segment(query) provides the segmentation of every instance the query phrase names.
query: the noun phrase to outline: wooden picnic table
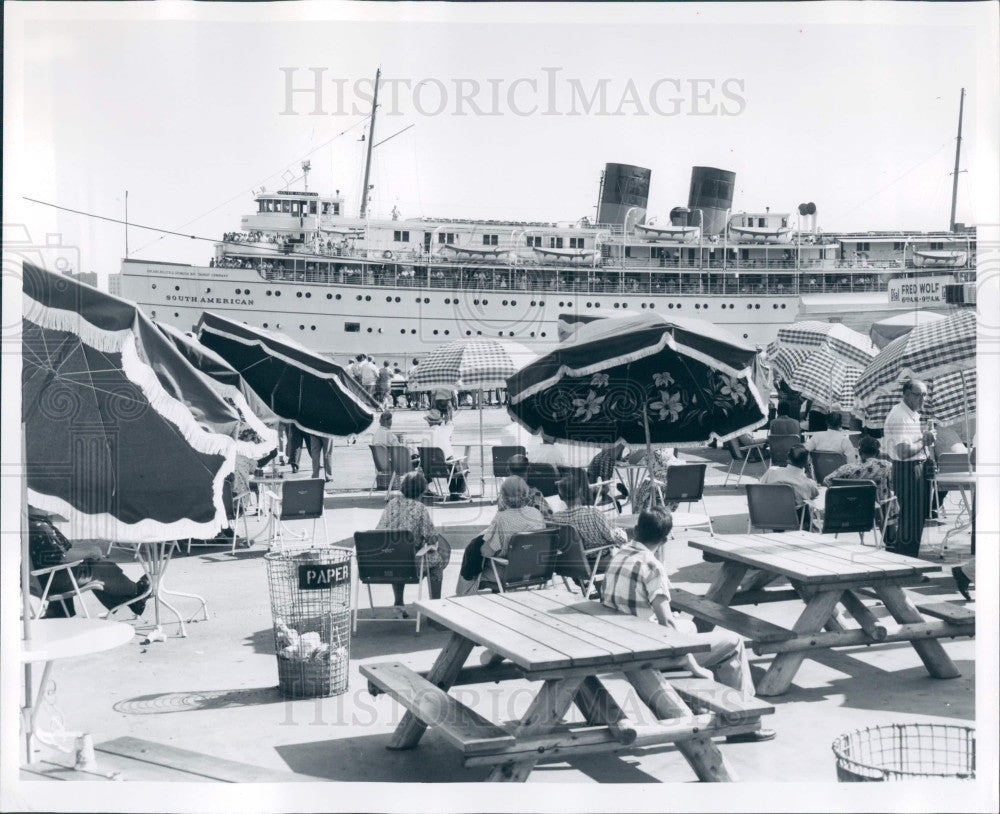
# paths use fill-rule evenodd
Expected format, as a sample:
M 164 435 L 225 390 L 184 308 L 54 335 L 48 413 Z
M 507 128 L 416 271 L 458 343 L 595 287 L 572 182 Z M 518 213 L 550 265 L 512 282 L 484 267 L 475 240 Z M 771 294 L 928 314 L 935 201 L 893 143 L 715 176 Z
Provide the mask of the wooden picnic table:
M 773 653 L 777 655 L 756 688 L 759 696 L 774 696 L 786 692 L 806 655 L 814 649 L 910 641 L 933 678 L 954 678 L 961 675 L 937 638 L 974 635 L 974 613 L 948 603 L 914 606 L 902 586 L 921 582 L 923 573 L 940 570 L 939 566 L 917 559 L 861 546 L 855 542 L 809 532 L 789 532 L 778 534 L 745 534 L 689 540 L 689 546 L 702 550 L 707 559 L 723 561 L 722 569 L 703 598 L 678 590 L 672 591 L 672 607 L 694 614 L 698 630 L 710 630 L 717 624 L 746 636 L 756 654 Z M 799 598 L 806 606 L 791 630 L 731 608 L 744 601 L 761 602 Z M 755 591 L 752 597 L 739 597 L 739 587 L 751 568 L 758 572 L 757 586 L 781 576 L 791 581 L 793 591 Z M 897 624 L 876 617 L 858 596 L 872 592 L 887 608 Z M 861 627 L 847 627 L 837 612 L 839 604 Z M 925 616 L 935 616 L 941 621 L 929 621 Z
M 564 760 L 585 753 L 631 750 L 656 744 L 675 743 L 701 781 L 729 781 L 735 777 L 711 737 L 756 731 L 762 715 L 774 712 L 771 706 L 755 698 L 743 699 L 733 689 L 689 675 L 666 677 L 662 669 L 678 669 L 678 657 L 709 649 L 698 638 L 622 613 L 563 591 L 545 590 L 478 595 L 416 602 L 419 611 L 453 631 L 430 671 L 421 674 L 397 662 L 361 665 L 372 693 L 386 692 L 408 709 L 392 737 L 388 749 L 414 748 L 429 724 L 462 752 L 465 766 L 492 765 L 488 780 L 524 782 L 538 761 Z M 540 682 L 539 690 L 519 722 L 502 729 L 447 693 L 455 685 L 517 680 Z M 607 674 L 622 674 L 651 713 L 647 720 L 630 719 L 599 678 Z M 475 645 L 485 646 L 496 658 L 488 666 L 463 666 Z M 562 720 L 573 703 L 582 711 L 586 723 L 568 725 Z

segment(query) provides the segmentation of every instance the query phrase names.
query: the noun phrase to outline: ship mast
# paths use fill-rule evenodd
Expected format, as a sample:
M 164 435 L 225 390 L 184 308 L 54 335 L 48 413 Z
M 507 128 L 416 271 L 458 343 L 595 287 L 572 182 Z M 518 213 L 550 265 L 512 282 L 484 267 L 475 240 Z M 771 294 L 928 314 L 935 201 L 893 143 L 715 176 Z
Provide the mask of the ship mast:
M 366 216 L 369 187 L 370 168 L 374 138 L 375 123 L 380 75 L 380 67 L 376 73 L 370 121 L 363 186 L 359 217 L 363 220 Z
M 951 205 L 950 224 L 950 231 L 955 232 L 955 225 L 958 183 L 961 146 L 962 136 L 962 124 L 964 105 L 965 88 L 961 89 L 958 129 L 954 170 L 953 177 L 953 189 Z

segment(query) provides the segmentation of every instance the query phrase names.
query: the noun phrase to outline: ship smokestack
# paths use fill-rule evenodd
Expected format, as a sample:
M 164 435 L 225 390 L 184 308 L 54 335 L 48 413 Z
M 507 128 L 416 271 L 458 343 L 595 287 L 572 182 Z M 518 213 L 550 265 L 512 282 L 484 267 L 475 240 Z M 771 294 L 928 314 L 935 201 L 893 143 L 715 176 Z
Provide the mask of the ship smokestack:
M 698 219 L 693 210 L 701 210 L 704 220 L 703 234 L 707 236 L 720 235 L 726 227 L 726 215 L 732 208 L 736 176 L 734 172 L 710 167 L 696 166 L 692 168 L 688 205 L 692 212 L 692 223 Z
M 651 170 L 633 165 L 606 163 L 597 217 L 597 223 L 609 225 L 622 225 L 628 215 L 630 224 L 641 223 L 645 220 L 651 174 Z M 634 207 L 635 211 L 629 217 L 629 210 Z

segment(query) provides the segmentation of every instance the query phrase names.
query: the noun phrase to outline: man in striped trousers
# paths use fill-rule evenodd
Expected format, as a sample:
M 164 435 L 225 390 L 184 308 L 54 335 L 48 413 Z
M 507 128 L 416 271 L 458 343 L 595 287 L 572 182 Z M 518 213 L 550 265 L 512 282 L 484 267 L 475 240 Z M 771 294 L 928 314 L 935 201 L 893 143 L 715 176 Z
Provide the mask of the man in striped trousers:
M 935 437 L 933 431 L 922 432 L 920 421 L 920 410 L 927 392 L 927 385 L 919 380 L 909 380 L 903 383 L 902 401 L 889 412 L 884 425 L 884 448 L 892 461 L 893 473 L 893 487 L 899 502 L 899 525 L 896 546 L 897 553 L 917 557 L 923 532 L 928 495 L 928 485 L 924 478 L 923 463 L 928 455 L 928 447 L 933 448 Z

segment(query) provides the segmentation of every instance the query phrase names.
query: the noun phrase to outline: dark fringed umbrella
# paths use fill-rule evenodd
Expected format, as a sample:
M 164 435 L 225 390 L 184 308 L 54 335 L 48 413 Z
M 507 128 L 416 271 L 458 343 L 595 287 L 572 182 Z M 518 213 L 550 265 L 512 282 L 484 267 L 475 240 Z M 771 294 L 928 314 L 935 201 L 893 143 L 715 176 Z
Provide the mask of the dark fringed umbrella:
M 256 459 L 264 456 L 277 447 L 277 416 L 230 365 L 219 355 L 203 345 L 195 338 L 170 325 L 163 323 L 155 323 L 191 365 L 208 378 L 209 383 L 216 392 L 239 413 L 242 424 L 237 443 L 237 451 L 242 455 Z
M 28 503 L 68 519 L 72 538 L 126 541 L 166 541 L 185 538 L 211 538 L 227 524 L 222 498 L 223 479 L 233 471 L 239 416 L 134 304 L 26 263 L 23 270 L 22 373 L 22 420 L 24 424 Z
M 374 400 L 343 368 L 311 351 L 283 334 L 243 324 L 206 311 L 196 327 L 201 344 L 218 353 L 247 383 L 281 420 L 291 422 L 307 433 L 328 437 L 343 437 L 363 432 L 371 425 L 379 409 Z
M 508 379 L 509 413 L 532 433 L 541 431 L 568 442 L 601 445 L 621 441 L 631 444 L 663 445 L 672 447 L 699 446 L 713 440 L 721 443 L 757 427 L 767 421 L 766 394 L 760 392 L 752 374 L 756 352 L 723 330 L 707 322 L 666 317 L 651 313 L 589 323 L 579 326 L 572 337 Z

